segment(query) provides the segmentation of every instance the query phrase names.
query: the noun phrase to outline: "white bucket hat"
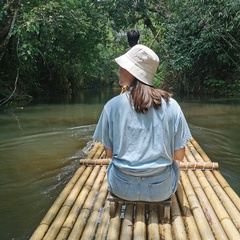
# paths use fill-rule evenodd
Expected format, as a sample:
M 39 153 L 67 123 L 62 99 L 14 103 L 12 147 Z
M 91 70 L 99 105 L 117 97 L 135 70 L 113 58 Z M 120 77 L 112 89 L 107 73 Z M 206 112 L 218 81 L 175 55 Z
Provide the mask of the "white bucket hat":
M 143 45 L 139 44 L 138 44 L 133 47 L 127 52 L 123 55 L 115 59 L 115 60 L 119 66 L 125 69 L 129 72 L 140 81 L 150 86 L 154 86 L 154 77 L 156 73 L 159 63 L 159 59 L 157 55 L 149 48 Z

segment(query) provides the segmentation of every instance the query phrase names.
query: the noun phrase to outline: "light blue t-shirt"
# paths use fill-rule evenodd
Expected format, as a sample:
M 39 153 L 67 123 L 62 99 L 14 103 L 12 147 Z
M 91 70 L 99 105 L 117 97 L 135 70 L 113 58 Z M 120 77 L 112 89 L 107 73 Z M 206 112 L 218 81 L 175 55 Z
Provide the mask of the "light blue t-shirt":
M 188 141 L 192 139 L 190 131 L 183 113 L 177 102 L 172 97 L 168 103 L 162 98 L 162 105 L 160 109 L 151 108 L 144 114 L 137 113 L 132 105 L 130 104 L 128 92 L 125 93 L 117 96 L 106 103 L 103 110 L 93 136 L 94 139 L 101 142 L 105 147 L 113 151 L 112 163 L 124 173 L 135 175 L 145 175 L 154 174 L 164 167 L 171 164 L 173 160 L 174 150 L 175 150 L 185 147 Z

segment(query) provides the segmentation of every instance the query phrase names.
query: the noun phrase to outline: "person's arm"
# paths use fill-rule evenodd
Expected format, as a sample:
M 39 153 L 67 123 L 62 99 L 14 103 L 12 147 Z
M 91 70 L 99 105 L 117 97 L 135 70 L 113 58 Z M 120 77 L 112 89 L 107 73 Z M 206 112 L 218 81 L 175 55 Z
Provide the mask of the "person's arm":
M 178 164 L 180 167 L 180 162 L 183 161 L 185 153 L 185 147 L 183 148 L 181 148 L 174 151 L 174 159 Z
M 112 150 L 105 147 L 104 149 L 106 154 L 106 158 L 112 158 Z

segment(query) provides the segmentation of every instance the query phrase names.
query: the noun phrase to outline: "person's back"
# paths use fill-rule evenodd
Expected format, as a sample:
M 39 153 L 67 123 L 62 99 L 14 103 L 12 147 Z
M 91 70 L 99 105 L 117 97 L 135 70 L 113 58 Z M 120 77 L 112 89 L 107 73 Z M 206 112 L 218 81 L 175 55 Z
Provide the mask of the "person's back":
M 113 157 L 108 169 L 108 180 L 110 191 L 117 196 L 127 200 L 150 201 L 160 201 L 171 197 L 177 188 L 179 173 L 179 168 L 176 160 L 183 160 L 186 144 L 192 137 L 181 109 L 176 101 L 172 99 L 170 94 L 159 89 L 153 88 L 153 81 L 158 65 L 159 60 L 156 54 L 150 49 L 145 46 L 138 44 L 132 48 L 125 54 L 114 60 L 120 65 L 120 77 L 119 82 L 121 86 L 125 85 L 129 86 L 127 92 L 110 100 L 104 107 L 96 129 L 94 135 L 94 139 L 102 142 L 105 148 L 107 157 Z

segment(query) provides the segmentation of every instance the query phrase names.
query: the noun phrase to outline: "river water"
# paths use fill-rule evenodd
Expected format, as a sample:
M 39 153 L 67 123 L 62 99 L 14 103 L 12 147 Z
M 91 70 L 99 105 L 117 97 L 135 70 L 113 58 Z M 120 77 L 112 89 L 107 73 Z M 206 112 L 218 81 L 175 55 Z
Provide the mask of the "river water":
M 6 110 L 0 109 L 0 240 L 7 240 L 28 239 L 32 234 L 56 198 L 79 166 L 77 157 L 85 157 L 85 147 L 92 138 L 93 132 L 104 104 L 109 99 L 115 95 L 119 94 L 119 89 L 107 89 L 103 90 L 84 90 L 75 97 L 70 97 L 50 99 L 22 107 Z M 240 157 L 240 99 L 176 98 L 184 112 L 193 136 L 207 154 L 211 160 L 219 163 L 221 172 L 236 192 L 240 196 Z

